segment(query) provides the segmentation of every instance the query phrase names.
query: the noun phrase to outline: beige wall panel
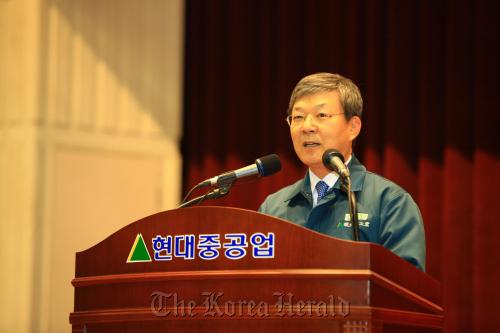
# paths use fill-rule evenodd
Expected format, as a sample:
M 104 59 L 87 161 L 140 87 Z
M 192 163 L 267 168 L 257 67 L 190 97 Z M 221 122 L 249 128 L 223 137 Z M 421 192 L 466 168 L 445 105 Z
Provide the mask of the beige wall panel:
M 27 0 L 23 1 L 0 1 L 0 127 L 20 126 L 32 123 L 38 116 L 38 107 L 37 109 L 40 55 L 40 0 Z
M 35 248 L 35 224 L 37 205 L 36 194 L 37 188 L 36 184 L 37 152 L 35 122 L 38 116 L 38 97 L 40 41 L 40 4 L 38 0 L 0 1 L 0 264 L 0 332 L 31 332 L 31 306 L 33 299 L 33 268 Z
M 182 32 L 183 2 L 179 0 L 165 1 L 159 0 L 137 1 L 60 1 L 52 1 L 47 11 L 48 36 L 47 61 L 48 103 L 45 120 L 52 126 L 76 128 L 132 136 L 145 136 L 177 140 L 180 136 L 181 115 L 178 111 L 182 106 Z
M 0 332 L 30 332 L 31 312 L 33 285 L 32 281 L 35 246 L 34 225 L 36 206 L 35 179 L 36 157 L 34 131 L 29 129 L 24 130 L 14 129 L 8 130 L 0 128 L 0 266 Z
M 50 277 L 48 287 L 50 296 L 48 326 L 48 332 L 63 332 L 69 330 L 68 315 L 73 309 L 73 289 L 69 282 L 74 276 L 74 252 L 86 250 L 114 232 L 137 219 L 159 211 L 161 206 L 161 197 L 162 161 L 160 156 L 118 153 L 61 146 L 55 148 L 53 157 L 51 206 L 48 230 L 50 237 L 49 257 Z
M 137 219 L 162 210 L 175 208 L 180 199 L 181 175 L 181 159 L 178 142 L 181 135 L 182 105 L 182 80 L 183 0 L 105 0 L 0 0 L 0 262 L 0 332 L 70 332 L 68 317 L 73 308 L 73 290 L 70 282 L 74 272 L 74 254 L 93 245 L 121 227 Z

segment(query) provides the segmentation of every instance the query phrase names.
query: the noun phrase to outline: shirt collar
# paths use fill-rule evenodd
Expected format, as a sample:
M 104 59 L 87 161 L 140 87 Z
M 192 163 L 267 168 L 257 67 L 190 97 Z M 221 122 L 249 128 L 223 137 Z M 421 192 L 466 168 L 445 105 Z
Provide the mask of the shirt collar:
M 366 168 L 358 161 L 353 153 L 347 162 L 347 163 L 351 176 L 351 187 L 352 191 L 356 192 L 362 190 L 366 172 Z M 312 201 L 311 178 L 309 175 L 310 172 L 307 172 L 304 178 L 300 181 L 293 185 L 293 186 L 290 190 L 289 195 L 285 201 L 290 201 L 295 197 L 299 195 L 306 197 Z M 336 181 L 333 187 L 336 189 L 340 189 L 340 182 Z
M 331 192 L 332 189 L 335 184 L 338 180 L 339 179 L 339 175 L 335 172 L 331 172 L 326 175 L 323 179 L 321 179 L 317 176 L 309 169 L 310 184 L 313 201 L 313 206 L 316 206 L 318 203 L 318 193 L 316 188 L 317 182 L 321 181 L 325 182 L 328 186 L 328 192 Z M 348 165 L 351 160 L 352 154 L 351 155 L 345 164 Z
M 328 186 L 330 190 L 335 184 L 339 178 L 339 175 L 333 171 L 328 174 L 322 179 L 321 179 L 317 176 L 309 169 L 310 184 L 311 192 L 316 199 L 317 195 L 315 187 L 316 189 L 316 184 L 321 180 L 323 180 Z M 344 164 L 348 167 L 352 157 L 352 153 L 346 163 Z

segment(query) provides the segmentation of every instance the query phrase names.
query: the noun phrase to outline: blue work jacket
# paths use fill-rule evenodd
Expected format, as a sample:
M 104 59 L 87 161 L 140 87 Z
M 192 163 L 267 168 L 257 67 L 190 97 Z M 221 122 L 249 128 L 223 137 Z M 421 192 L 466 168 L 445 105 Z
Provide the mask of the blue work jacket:
M 360 240 L 380 244 L 425 272 L 425 257 L 426 253 L 424 228 L 420 212 L 416 204 L 409 194 L 398 185 L 376 174 L 367 171 L 365 167 L 353 156 L 348 166 L 351 174 L 351 189 L 355 193 L 357 200 L 358 219 L 360 228 Z M 319 201 L 317 206 L 313 207 L 313 197 L 311 191 L 309 174 L 307 172 L 304 178 L 268 196 L 259 208 L 259 212 L 282 218 L 315 231 L 339 238 L 352 240 L 352 231 L 349 210 L 348 197 L 340 188 L 340 180 L 338 180 L 326 196 Z

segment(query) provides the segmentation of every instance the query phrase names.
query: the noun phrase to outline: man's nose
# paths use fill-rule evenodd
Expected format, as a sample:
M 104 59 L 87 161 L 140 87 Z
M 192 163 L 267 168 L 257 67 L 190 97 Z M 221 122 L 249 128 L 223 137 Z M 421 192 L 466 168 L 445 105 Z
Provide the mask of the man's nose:
M 304 120 L 303 124 L 302 129 L 307 132 L 314 131 L 317 129 L 316 124 L 312 115 L 307 115 Z

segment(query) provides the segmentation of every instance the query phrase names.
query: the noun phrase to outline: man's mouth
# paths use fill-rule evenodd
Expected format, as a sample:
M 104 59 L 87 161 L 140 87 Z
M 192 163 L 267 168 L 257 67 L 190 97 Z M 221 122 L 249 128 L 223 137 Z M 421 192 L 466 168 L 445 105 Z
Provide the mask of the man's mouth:
M 319 143 L 310 141 L 307 141 L 303 143 L 303 147 L 309 148 L 316 147 L 320 145 Z

